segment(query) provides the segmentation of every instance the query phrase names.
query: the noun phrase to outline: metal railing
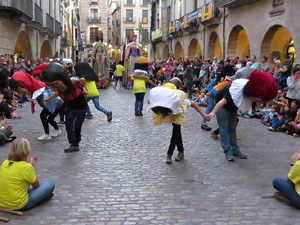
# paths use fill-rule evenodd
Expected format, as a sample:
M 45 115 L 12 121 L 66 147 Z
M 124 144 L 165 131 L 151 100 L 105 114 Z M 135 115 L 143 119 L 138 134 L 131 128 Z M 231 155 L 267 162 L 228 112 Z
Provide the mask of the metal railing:
M 11 0 L 11 4 L 10 5 L 11 7 L 16 9 L 26 15 L 32 19 L 33 17 L 33 1 L 31 0 Z
M 55 21 L 55 33 L 59 35 L 61 35 L 62 34 L 62 30 L 61 23 L 56 20 Z
M 46 14 L 46 27 L 52 31 L 54 31 L 54 18 L 48 14 Z
M 34 18 L 33 22 L 34 21 L 42 25 L 43 25 L 43 17 L 42 10 L 38 5 L 34 4 L 34 16 L 35 14 Z
M 88 18 L 88 22 L 93 23 L 101 23 L 101 17 L 96 16 L 96 17 L 89 16 Z

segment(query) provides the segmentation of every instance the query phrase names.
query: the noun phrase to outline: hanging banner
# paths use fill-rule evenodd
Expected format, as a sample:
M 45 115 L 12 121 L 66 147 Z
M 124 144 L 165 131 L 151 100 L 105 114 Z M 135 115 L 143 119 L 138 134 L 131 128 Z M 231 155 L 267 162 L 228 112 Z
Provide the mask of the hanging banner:
M 167 10 L 166 8 L 162 8 L 161 10 L 162 20 L 162 41 L 167 41 L 168 39 L 168 31 L 167 16 Z

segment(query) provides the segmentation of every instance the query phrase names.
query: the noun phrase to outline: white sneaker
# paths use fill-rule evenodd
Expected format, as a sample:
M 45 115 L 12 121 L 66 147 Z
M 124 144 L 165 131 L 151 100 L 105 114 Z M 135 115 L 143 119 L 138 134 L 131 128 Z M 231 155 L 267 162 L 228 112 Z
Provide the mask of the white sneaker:
M 47 134 L 44 134 L 37 138 L 38 141 L 49 140 L 51 139 L 51 136 Z
M 54 130 L 51 134 L 52 137 L 56 137 L 60 135 L 61 134 L 61 130 L 59 128 L 58 130 Z

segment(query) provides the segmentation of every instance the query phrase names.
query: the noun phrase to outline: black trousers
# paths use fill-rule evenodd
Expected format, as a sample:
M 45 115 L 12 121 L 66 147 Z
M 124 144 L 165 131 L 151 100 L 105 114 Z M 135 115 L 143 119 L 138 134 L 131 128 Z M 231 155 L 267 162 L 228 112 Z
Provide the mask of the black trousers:
M 176 146 L 179 152 L 179 153 L 183 153 L 184 151 L 182 140 L 181 131 L 181 125 L 179 125 L 172 123 L 173 126 L 172 135 L 169 147 L 167 154 L 169 155 L 173 155 L 174 150 Z
M 59 129 L 57 124 L 54 119 L 55 119 L 56 115 L 58 114 L 59 110 L 57 110 L 53 113 L 55 114 L 52 114 L 46 109 L 44 107 L 40 114 L 40 118 L 44 129 L 44 132 L 47 134 L 49 134 L 49 124 L 50 124 L 55 128 L 53 129 L 57 130 Z

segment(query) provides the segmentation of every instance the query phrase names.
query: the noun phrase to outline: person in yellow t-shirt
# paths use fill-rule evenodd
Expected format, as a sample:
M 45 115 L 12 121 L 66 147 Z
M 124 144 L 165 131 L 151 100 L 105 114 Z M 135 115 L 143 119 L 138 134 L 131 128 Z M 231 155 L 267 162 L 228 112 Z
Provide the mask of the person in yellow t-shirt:
M 274 195 L 275 198 L 280 201 L 283 201 L 292 205 L 298 209 L 300 209 L 300 150 L 298 150 L 292 155 L 291 160 L 291 165 L 290 163 L 291 168 L 287 179 L 279 178 L 274 178 L 273 181 L 273 187 L 279 192 L 275 192 Z
M 125 77 L 125 72 L 126 70 L 122 63 L 122 61 L 119 61 L 118 65 L 116 67 L 116 73 L 115 82 L 115 86 L 114 86 L 116 89 L 118 81 L 120 82 L 120 90 L 122 87 L 122 80 L 124 75 Z
M 146 91 L 146 83 L 148 83 L 153 86 L 156 86 L 150 79 L 148 75 L 148 61 L 146 57 L 138 57 L 135 62 L 135 69 L 133 73 L 131 74 L 131 78 L 134 82 L 133 89 L 133 91 L 132 91 L 136 98 L 135 105 L 135 116 L 143 116 L 142 109 L 143 111 L 143 106 L 144 98 Z
M 31 149 L 30 144 L 28 140 L 23 138 L 18 138 L 13 141 L 9 152 L 8 159 L 3 162 L 0 168 L 0 207 L 9 210 L 19 210 L 24 211 L 32 208 L 42 201 L 48 199 L 52 197 L 55 186 L 55 184 L 51 181 L 46 180 L 40 183 L 36 176 L 34 165 L 37 161 L 37 157 L 29 157 Z M 32 186 L 32 188 L 28 187 Z
M 84 80 L 84 85 L 88 93 L 87 97 L 87 101 L 92 100 L 96 109 L 104 113 L 107 117 L 107 121 L 111 121 L 112 119 L 112 112 L 107 110 L 100 105 L 99 100 L 99 92 L 96 85 L 99 79 L 94 71 L 90 66 L 88 63 L 79 63 L 75 66 L 74 70 L 75 68 L 76 75 Z M 87 109 L 86 119 L 91 119 L 94 117 L 93 116 L 90 110 L 90 109 L 89 105 Z M 102 78 L 105 79 L 107 78 Z

